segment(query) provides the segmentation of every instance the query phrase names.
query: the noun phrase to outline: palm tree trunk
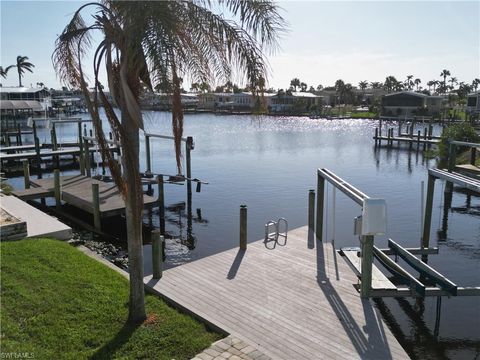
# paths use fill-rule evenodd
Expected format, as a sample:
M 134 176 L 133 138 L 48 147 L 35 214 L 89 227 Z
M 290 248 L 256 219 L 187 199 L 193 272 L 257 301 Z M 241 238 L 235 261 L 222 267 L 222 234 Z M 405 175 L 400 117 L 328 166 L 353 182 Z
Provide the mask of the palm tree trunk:
M 22 87 L 21 78 L 21 73 L 19 69 L 18 73 L 19 79 L 19 87 Z
M 135 123 L 130 117 L 128 113 L 124 111 L 121 118 L 122 124 L 128 137 L 123 145 L 124 149 L 122 159 L 124 174 L 127 184 L 126 207 L 126 217 L 130 283 L 129 316 L 129 322 L 137 324 L 143 322 L 146 318 L 144 295 L 144 285 L 143 280 L 144 276 L 143 261 L 142 225 L 143 193 L 139 173 L 139 130 Z

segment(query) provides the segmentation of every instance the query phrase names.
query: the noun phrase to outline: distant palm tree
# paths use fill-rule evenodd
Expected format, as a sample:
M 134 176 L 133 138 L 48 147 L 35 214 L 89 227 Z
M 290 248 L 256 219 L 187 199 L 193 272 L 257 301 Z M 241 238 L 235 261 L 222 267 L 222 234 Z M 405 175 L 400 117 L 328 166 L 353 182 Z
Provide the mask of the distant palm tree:
M 454 89 L 454 85 L 458 83 L 458 82 L 456 77 L 451 77 L 449 81 L 451 83 L 451 87 L 452 91 Z
M 301 86 L 301 82 L 300 79 L 296 78 L 295 78 L 291 80 L 290 85 L 292 88 L 293 86 L 295 93 L 298 86 L 299 87 Z
M 370 85 L 372 89 L 381 89 L 383 86 L 384 85 L 380 82 L 371 82 Z
M 416 85 L 416 89 L 418 92 L 419 88 L 419 84 L 421 83 L 421 79 L 417 78 L 414 80 L 414 84 Z
M 320 84 L 319 84 L 316 89 L 318 92 L 322 91 L 323 90 L 323 86 Z
M 4 78 L 6 78 L 8 70 L 9 70 L 9 68 L 5 69 L 1 66 L 0 67 L 0 76 Z
M 477 89 L 480 84 L 480 79 L 476 78 L 472 81 L 472 89 L 473 87 L 474 91 L 477 91 Z
M 364 80 L 365 81 L 361 81 L 357 84 L 359 84 L 359 88 L 363 91 L 365 91 L 365 90 L 368 86 L 368 81 Z
M 306 92 L 308 87 L 308 85 L 306 83 L 302 82 L 300 84 L 300 91 L 302 92 Z
M 407 79 L 405 82 L 405 87 L 409 90 L 411 90 L 413 86 L 413 80 L 412 82 L 413 75 L 409 75 L 408 74 Z
M 19 78 L 19 87 L 22 87 L 21 79 L 23 74 L 24 74 L 25 70 L 26 70 L 33 73 L 32 68 L 35 67 L 32 63 L 28 62 L 29 58 L 26 56 L 19 56 L 21 55 L 17 56 L 17 60 L 16 65 L 12 65 L 8 66 L 5 70 L 5 72 L 7 72 L 12 68 L 16 67 L 18 72 Z
M 443 69 L 440 75 L 441 76 L 444 78 L 443 85 L 444 92 L 446 92 L 446 77 L 451 75 L 449 70 L 444 69 L 444 71 Z

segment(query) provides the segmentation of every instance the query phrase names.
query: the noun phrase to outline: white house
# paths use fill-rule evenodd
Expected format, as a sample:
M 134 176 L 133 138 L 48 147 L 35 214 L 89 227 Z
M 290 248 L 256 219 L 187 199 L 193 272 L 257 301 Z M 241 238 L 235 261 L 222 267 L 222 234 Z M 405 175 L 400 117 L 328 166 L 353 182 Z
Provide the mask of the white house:
M 289 92 L 272 95 L 268 97 L 268 103 L 267 101 L 268 108 L 271 113 L 282 113 L 291 112 L 296 110 L 301 111 L 305 111 L 309 109 L 312 105 L 322 105 L 322 97 L 311 93 L 305 92 L 295 92 L 287 93 Z

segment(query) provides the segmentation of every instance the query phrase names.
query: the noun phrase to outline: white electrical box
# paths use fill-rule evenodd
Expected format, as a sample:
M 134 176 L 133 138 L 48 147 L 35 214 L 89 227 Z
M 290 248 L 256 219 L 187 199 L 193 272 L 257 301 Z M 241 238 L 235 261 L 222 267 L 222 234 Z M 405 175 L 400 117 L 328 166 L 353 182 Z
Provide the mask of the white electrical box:
M 384 235 L 386 232 L 386 203 L 385 199 L 373 199 L 369 198 L 363 200 L 362 225 L 362 235 Z

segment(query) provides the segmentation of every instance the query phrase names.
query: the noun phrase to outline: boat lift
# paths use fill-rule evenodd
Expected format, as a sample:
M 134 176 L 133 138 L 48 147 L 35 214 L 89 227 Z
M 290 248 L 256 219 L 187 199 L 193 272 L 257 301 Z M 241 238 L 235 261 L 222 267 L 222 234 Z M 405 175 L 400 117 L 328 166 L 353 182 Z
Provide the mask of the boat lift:
M 433 296 L 437 297 L 448 296 L 480 296 L 480 287 L 461 287 L 456 284 L 427 264 L 427 254 L 438 254 L 438 248 L 429 248 L 424 235 L 422 247 L 418 248 L 406 248 L 389 238 L 387 249 L 381 249 L 374 245 L 374 236 L 382 233 L 382 221 L 378 221 L 382 214 L 378 207 L 373 209 L 373 218 L 366 219 L 365 215 L 371 202 L 371 198 L 326 168 L 317 170 L 317 215 L 315 229 L 317 239 L 323 241 L 323 223 L 325 182 L 328 182 L 363 208 L 363 218 L 356 218 L 355 229 L 354 233 L 359 235 L 361 248 L 344 248 L 339 251 L 344 257 L 357 274 L 360 282 L 360 292 L 362 297 L 422 297 Z M 378 269 L 373 262 L 374 256 L 397 280 L 395 284 Z M 420 274 L 417 278 L 389 257 L 401 258 L 414 270 Z M 429 218 L 432 212 L 427 211 L 424 231 L 430 227 Z M 416 255 L 423 255 L 421 260 Z M 430 171 L 430 178 L 434 174 Z M 435 174 L 439 177 L 438 170 Z M 427 195 L 427 204 L 429 199 Z

